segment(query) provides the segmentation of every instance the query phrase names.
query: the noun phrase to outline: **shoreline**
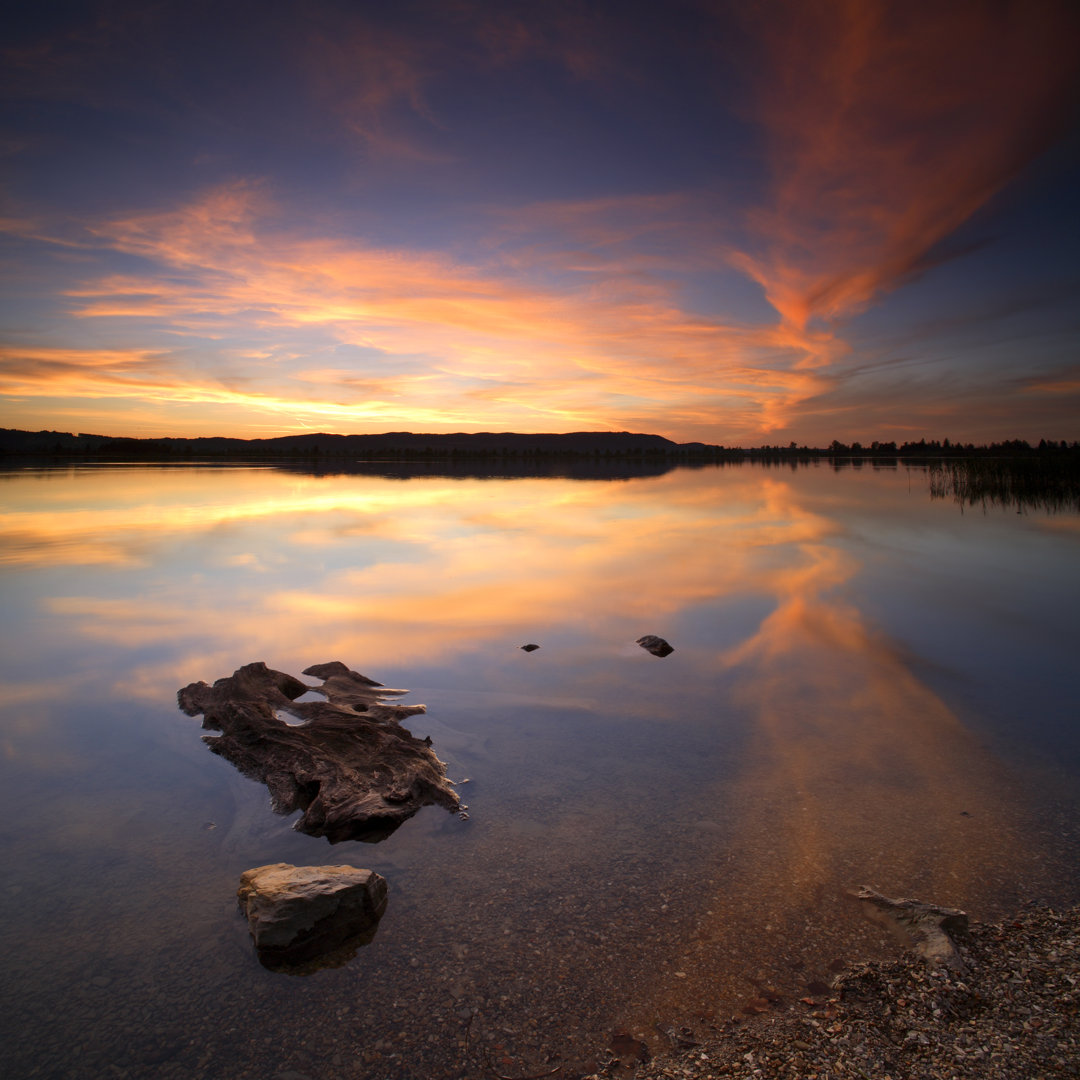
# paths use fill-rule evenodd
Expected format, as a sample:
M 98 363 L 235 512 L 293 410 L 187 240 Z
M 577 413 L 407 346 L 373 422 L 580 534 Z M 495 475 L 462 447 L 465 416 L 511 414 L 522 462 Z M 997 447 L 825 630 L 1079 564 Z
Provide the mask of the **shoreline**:
M 1062 911 L 1034 906 L 999 924 L 974 923 L 953 938 L 963 964 L 962 970 L 930 964 L 910 950 L 895 960 L 858 963 L 835 978 L 828 992 L 774 1005 L 760 1014 L 666 1032 L 673 1048 L 646 1062 L 633 1060 L 641 1044 L 629 1036 L 585 1080 L 713 1080 L 720 1077 L 753 1080 L 847 1080 L 960 1080 L 1033 1080 L 1080 1076 L 1080 906 Z

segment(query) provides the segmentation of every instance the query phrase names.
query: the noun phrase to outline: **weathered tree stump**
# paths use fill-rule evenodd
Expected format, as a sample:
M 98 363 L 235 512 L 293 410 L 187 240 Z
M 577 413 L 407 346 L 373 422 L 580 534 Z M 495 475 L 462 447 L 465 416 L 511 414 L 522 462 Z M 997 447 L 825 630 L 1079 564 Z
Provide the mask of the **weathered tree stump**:
M 864 885 L 853 895 L 867 906 L 863 908 L 871 919 L 899 933 L 914 952 L 932 965 L 944 965 L 955 970 L 963 970 L 964 964 L 952 936 L 967 933 L 969 916 L 961 910 L 946 908 L 911 899 L 891 899 Z
M 430 739 L 420 740 L 399 724 L 403 718 L 425 712 L 425 706 L 385 705 L 383 698 L 399 694 L 335 661 L 311 666 L 302 673 L 323 681 L 312 687 L 289 675 L 271 669 L 261 662 L 248 664 L 210 686 L 200 681 L 178 691 L 179 707 L 190 716 L 203 714 L 203 729 L 222 732 L 220 736 L 203 736 L 210 749 L 232 763 L 241 773 L 268 785 L 273 810 L 280 814 L 304 811 L 294 828 L 310 835 L 326 837 L 331 844 L 347 840 L 374 842 L 385 838 L 425 805 L 439 805 L 451 812 L 459 811 L 459 798 L 446 776 L 445 766 L 432 751 Z M 326 699 L 304 702 L 294 700 L 314 689 Z M 301 723 L 290 725 L 280 714 L 287 714 Z

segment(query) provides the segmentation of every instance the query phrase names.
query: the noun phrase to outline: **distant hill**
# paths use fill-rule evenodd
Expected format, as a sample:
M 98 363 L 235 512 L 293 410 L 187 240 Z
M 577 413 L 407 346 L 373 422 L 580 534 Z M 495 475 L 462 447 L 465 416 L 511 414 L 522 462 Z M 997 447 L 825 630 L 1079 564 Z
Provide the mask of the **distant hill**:
M 33 432 L 0 428 L 0 456 L 156 461 L 240 460 L 291 461 L 309 465 L 334 462 L 497 462 L 514 465 L 562 460 L 592 463 L 616 462 L 661 464 L 754 460 L 788 464 L 825 458 L 836 461 L 883 460 L 887 461 L 969 457 L 1043 458 L 1069 462 L 1074 469 L 1080 459 L 1080 444 L 1042 440 L 1036 447 L 1021 439 L 980 446 L 945 441 L 885 442 L 843 444 L 835 440 L 824 449 L 801 446 L 761 446 L 747 450 L 697 442 L 677 443 L 658 435 L 624 432 L 588 432 L 528 434 L 499 432 L 437 434 L 402 432 L 356 435 L 315 433 L 264 439 L 216 438 L 127 438 L 49 431 Z
M 364 435 L 304 434 L 267 439 L 209 438 L 126 438 L 47 431 L 31 432 L 0 428 L 0 454 L 30 456 L 88 456 L 138 460 L 230 458 L 257 459 L 303 459 L 404 460 L 543 457 L 683 459 L 716 460 L 727 457 L 742 457 L 742 451 L 695 442 L 679 444 L 657 435 L 622 432 L 579 432 L 559 434 L 481 433 L 432 434 L 403 432 Z

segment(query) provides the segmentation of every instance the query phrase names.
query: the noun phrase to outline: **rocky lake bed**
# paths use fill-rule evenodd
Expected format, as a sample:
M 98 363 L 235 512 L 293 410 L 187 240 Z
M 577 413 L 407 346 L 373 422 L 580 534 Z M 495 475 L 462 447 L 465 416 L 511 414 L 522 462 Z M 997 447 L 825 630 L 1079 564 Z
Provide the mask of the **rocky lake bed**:
M 1047 908 L 1028 908 L 1002 924 L 972 924 L 956 941 L 964 969 L 929 965 L 911 951 L 894 960 L 859 963 L 836 978 L 827 991 L 751 1017 L 739 1016 L 683 1033 L 684 1046 L 630 1069 L 612 1053 L 593 1077 L 633 1076 L 637 1080 L 711 1080 L 718 1077 L 775 1080 L 804 1077 L 888 1080 L 934 1080 L 969 1077 L 973 1080 L 1032 1080 L 1080 1076 L 1080 909 L 1057 912 Z

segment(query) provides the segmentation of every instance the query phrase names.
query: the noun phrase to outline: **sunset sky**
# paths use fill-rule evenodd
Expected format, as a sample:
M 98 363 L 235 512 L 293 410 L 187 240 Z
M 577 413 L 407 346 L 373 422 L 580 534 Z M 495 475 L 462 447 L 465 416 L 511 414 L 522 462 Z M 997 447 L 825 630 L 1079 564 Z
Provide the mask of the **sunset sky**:
M 1067 3 L 1050 0 L 559 2 L 502 0 L 120 3 L 24 4 L 3 33 L 0 216 L 4 252 L 0 328 L 0 426 L 124 435 L 281 435 L 299 432 L 632 430 L 729 445 L 883 439 L 1080 439 L 1080 47 L 1080 26 Z

